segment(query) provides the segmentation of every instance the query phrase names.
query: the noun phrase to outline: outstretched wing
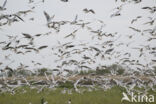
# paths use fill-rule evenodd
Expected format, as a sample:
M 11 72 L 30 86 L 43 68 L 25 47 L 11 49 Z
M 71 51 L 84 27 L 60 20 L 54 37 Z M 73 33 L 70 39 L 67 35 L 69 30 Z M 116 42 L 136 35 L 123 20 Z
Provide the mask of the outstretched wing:
M 95 11 L 91 9 L 89 11 L 94 14 L 95 14 Z
M 74 21 L 75 23 L 77 21 L 78 17 L 78 15 L 76 15 Z
M 44 10 L 44 14 L 46 18 L 47 22 L 51 21 L 50 20 L 50 17 L 48 13 L 45 11 Z
M 15 14 L 16 17 L 20 19 L 20 20 L 24 22 L 24 20 L 19 16 Z
M 2 7 L 4 8 L 7 2 L 7 0 L 4 1 L 6 2 L 4 2 Z

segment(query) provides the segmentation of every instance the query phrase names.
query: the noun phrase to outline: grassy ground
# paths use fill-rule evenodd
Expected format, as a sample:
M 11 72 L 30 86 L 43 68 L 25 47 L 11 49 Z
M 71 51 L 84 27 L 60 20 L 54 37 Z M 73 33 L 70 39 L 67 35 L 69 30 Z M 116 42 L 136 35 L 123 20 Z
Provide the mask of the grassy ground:
M 48 103 L 49 104 L 67 104 L 68 100 L 71 99 L 72 103 L 70 104 L 156 104 L 156 102 L 152 103 L 131 103 L 127 102 L 121 103 L 122 93 L 124 90 L 124 89 L 119 87 L 115 87 L 106 91 L 101 90 L 91 91 L 93 92 L 86 91 L 82 94 L 74 92 L 71 94 L 64 94 L 60 93 L 62 90 L 62 88 L 58 88 L 55 90 L 45 89 L 41 92 L 39 93 L 38 94 L 36 89 L 30 90 L 30 89 L 26 87 L 24 88 L 19 88 L 15 91 L 18 92 L 14 95 L 9 94 L 11 93 L 6 93 L 0 94 L 0 104 L 44 104 L 41 102 L 47 101 Z M 150 93 L 155 95 L 155 99 L 156 97 L 156 93 L 152 92 L 150 92 Z M 26 90 L 26 93 L 21 93 L 25 91 L 23 90 Z

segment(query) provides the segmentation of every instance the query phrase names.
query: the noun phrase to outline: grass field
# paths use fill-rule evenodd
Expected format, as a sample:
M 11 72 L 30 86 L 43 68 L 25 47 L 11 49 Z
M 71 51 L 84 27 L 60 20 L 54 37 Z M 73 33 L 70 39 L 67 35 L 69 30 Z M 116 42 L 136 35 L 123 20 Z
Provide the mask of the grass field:
M 106 91 L 100 90 L 87 91 L 87 90 L 82 93 L 83 94 L 72 91 L 72 94 L 64 93 L 66 94 L 64 94 L 60 92 L 64 89 L 62 88 L 57 88 L 56 90 L 46 89 L 45 89 L 41 92 L 39 93 L 38 94 L 36 89 L 30 90 L 30 88 L 26 87 L 23 87 L 16 89 L 16 93 L 13 95 L 9 93 L 4 93 L 0 94 L 0 104 L 45 104 L 47 103 L 42 103 L 47 101 L 48 102 L 47 104 L 68 104 L 68 100 L 71 99 L 72 104 L 156 104 L 156 102 L 152 103 L 135 103 L 125 102 L 121 102 L 122 94 L 125 90 L 123 88 L 117 87 L 113 87 L 113 88 Z M 150 91 L 150 94 L 154 94 L 156 98 L 156 93 Z

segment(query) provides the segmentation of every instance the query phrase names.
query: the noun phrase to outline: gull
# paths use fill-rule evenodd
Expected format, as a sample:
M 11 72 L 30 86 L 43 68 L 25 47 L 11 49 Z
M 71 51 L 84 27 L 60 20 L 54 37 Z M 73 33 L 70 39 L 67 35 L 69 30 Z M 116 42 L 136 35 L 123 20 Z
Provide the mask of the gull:
M 17 48 L 23 48 L 29 46 L 27 45 L 21 45 L 17 46 Z
M 75 25 L 79 25 L 83 28 L 87 25 L 91 23 L 89 22 L 85 22 L 87 23 L 79 23 Z
M 29 0 L 29 3 L 33 3 L 34 1 L 33 0 Z
M 116 12 L 109 17 L 121 16 L 119 15 L 121 15 L 120 11 L 118 11 Z
M 101 52 L 101 50 L 93 46 L 90 46 L 91 49 L 93 49 L 98 52 Z
M 52 72 L 51 77 L 51 82 L 52 82 L 50 86 L 52 88 L 56 86 L 57 80 L 56 82 L 53 74 Z
M 27 15 L 27 13 L 32 12 L 34 11 L 31 10 L 27 10 L 23 11 L 20 11 L 15 14 L 21 15 L 22 14 Z
M 43 34 L 37 34 L 34 36 L 38 37 L 42 35 Z
M 3 6 L 0 6 L 0 11 L 6 10 L 5 5 L 6 7 L 7 0 L 5 0 L 5 3 L 4 1 Z
M 154 13 L 156 10 L 156 6 L 152 6 L 154 7 L 142 7 L 142 9 L 146 9 L 150 10 L 151 13 Z
M 66 48 L 64 49 L 72 48 L 76 45 L 68 45 L 64 47 Z
M 51 21 L 55 16 L 54 14 L 51 18 L 50 15 L 45 11 L 44 10 L 44 14 L 46 18 L 47 22 L 47 24 L 51 23 Z
M 5 17 L 7 20 L 8 25 L 11 25 L 11 23 L 18 21 L 18 19 L 19 19 L 24 22 L 24 20 L 19 16 L 19 14 L 13 14 L 6 17 Z M 17 19 L 17 18 L 19 18 Z
M 75 38 L 75 34 L 78 30 L 79 29 L 73 31 L 73 32 L 63 38 L 67 38 L 71 36 L 74 38 Z
M 132 0 L 136 3 L 139 3 L 143 1 L 141 0 Z
M 0 44 L 6 44 L 6 41 L 2 41 L 1 43 L 0 41 Z
M 23 55 L 25 54 L 21 51 L 17 51 L 19 52 L 16 52 L 16 54 L 23 54 Z
M 78 17 L 78 15 L 76 15 L 74 21 L 75 23 L 77 21 Z
M 149 17 L 150 21 L 149 21 L 143 24 L 148 24 L 153 25 L 156 19 L 156 18 L 152 19 L 153 18 Z
M 32 39 L 32 36 L 31 35 L 26 33 L 22 33 L 23 36 L 24 34 L 24 38 Z
M 114 10 L 115 10 L 117 11 L 113 13 L 110 17 L 120 16 L 121 15 L 120 11 L 121 11 L 124 5 L 125 5 L 127 4 L 123 4 L 113 9 Z
M 95 13 L 93 9 L 88 9 L 86 8 L 82 10 L 86 13 L 90 13 L 95 14 Z
M 28 20 L 34 21 L 34 18 L 33 17 Z
M 68 2 L 68 0 L 60 0 L 63 2 Z
M 91 58 L 85 55 L 82 57 L 82 58 L 86 60 L 91 59 Z
M 56 83 L 55 79 L 53 74 L 51 74 L 51 77 L 52 83 Z M 53 69 L 53 71 L 54 71 L 54 70 Z
M 132 24 L 138 20 L 138 19 L 142 17 L 143 16 L 138 16 L 134 19 L 132 19 L 131 24 Z
M 153 59 L 150 61 L 155 62 L 156 62 L 156 60 Z
M 24 76 L 23 78 L 28 86 L 30 86 L 30 84 L 26 78 Z
M 73 24 L 77 23 L 78 15 L 77 16 L 76 14 L 75 19 L 70 23 Z
M 109 49 L 105 51 L 105 54 L 108 54 L 114 50 L 114 48 L 110 49 Z
M 4 47 L 9 47 L 11 44 L 11 42 L 10 42 Z
M 137 32 L 141 32 L 142 31 L 133 27 L 128 27 L 131 29 Z
M 12 15 L 14 16 L 15 19 L 16 17 L 22 21 L 24 22 L 24 20 L 17 14 Z
M 43 49 L 49 47 L 47 46 L 41 46 L 37 49 Z
M 74 84 L 74 88 L 76 92 L 79 92 L 78 87 L 77 89 L 77 85 L 80 81 L 81 80 L 84 78 L 82 76 L 81 78 L 77 80 Z
M 47 75 L 45 71 L 44 74 L 47 80 L 50 81 L 48 76 Z

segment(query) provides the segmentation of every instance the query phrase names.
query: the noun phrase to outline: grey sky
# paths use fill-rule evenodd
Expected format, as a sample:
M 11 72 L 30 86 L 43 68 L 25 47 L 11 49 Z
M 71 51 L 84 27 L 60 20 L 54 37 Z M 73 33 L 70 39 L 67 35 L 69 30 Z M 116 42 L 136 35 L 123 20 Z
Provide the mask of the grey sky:
M 152 6 L 156 5 L 156 0 L 143 0 L 143 2 L 137 4 L 131 3 L 123 3 L 119 1 L 115 3 L 115 0 L 69 0 L 69 2 L 65 3 L 58 0 L 45 0 L 45 3 L 42 3 L 41 0 L 34 0 L 35 2 L 31 4 L 28 4 L 29 0 L 9 0 L 6 6 L 7 10 L 1 13 L 3 14 L 8 13 L 15 13 L 21 10 L 27 10 L 34 6 L 36 6 L 32 13 L 30 13 L 24 17 L 25 22 L 19 21 L 21 22 L 14 23 L 9 26 L 8 25 L 1 27 L 0 34 L 0 41 L 7 40 L 6 35 L 17 35 L 22 38 L 22 33 L 28 33 L 34 35 L 40 33 L 44 33 L 52 31 L 51 35 L 49 36 L 42 37 L 35 39 L 35 46 L 46 45 L 48 44 L 48 49 L 41 50 L 39 54 L 34 53 L 36 52 L 29 53 L 25 55 L 16 55 L 11 52 L 7 51 L 7 52 L 0 50 L 0 61 L 4 61 L 4 65 L 0 66 L 1 69 L 11 61 L 7 60 L 4 60 L 4 56 L 11 53 L 10 59 L 16 61 L 12 64 L 9 65 L 14 68 L 18 66 L 20 62 L 24 64 L 32 66 L 31 61 L 32 60 L 40 62 L 44 65 L 39 67 L 48 67 L 53 68 L 58 65 L 54 61 L 56 57 L 52 55 L 52 51 L 51 48 L 56 46 L 58 42 L 64 43 L 69 41 L 73 41 L 73 43 L 88 43 L 94 46 L 97 43 L 101 43 L 108 39 L 104 39 L 100 41 L 96 38 L 92 40 L 91 38 L 93 35 L 86 30 L 82 29 L 78 32 L 75 40 L 70 39 L 64 39 L 64 35 L 65 36 L 78 28 L 73 26 L 67 25 L 61 27 L 61 31 L 58 33 L 47 28 L 46 21 L 43 11 L 45 11 L 51 16 L 55 14 L 54 21 L 68 20 L 70 21 L 74 20 L 75 16 L 78 15 L 78 19 L 81 19 L 86 21 L 92 22 L 91 27 L 95 30 L 99 29 L 102 25 L 96 21 L 100 20 L 99 19 L 104 21 L 104 28 L 101 30 L 108 33 L 117 33 L 113 40 L 115 40 L 119 37 L 116 44 L 122 42 L 126 44 L 132 42 L 131 46 L 129 47 L 124 46 L 120 47 L 116 47 L 116 50 L 124 53 L 131 52 L 132 54 L 131 58 L 140 60 L 140 63 L 145 64 L 150 63 L 150 59 L 154 57 L 150 55 L 149 56 L 148 51 L 143 58 L 138 58 L 139 53 L 135 50 L 130 48 L 135 47 L 142 47 L 139 45 L 149 45 L 152 47 L 156 47 L 156 41 L 151 41 L 150 43 L 146 43 L 146 41 L 150 36 L 149 34 L 144 32 L 144 36 L 141 36 L 141 34 L 134 31 L 127 27 L 133 26 L 141 30 L 152 29 L 155 27 L 148 25 L 142 25 L 146 22 L 149 21 L 148 17 L 156 18 L 156 13 L 152 14 L 145 10 L 141 9 L 141 7 L 148 6 Z M 121 16 L 114 17 L 110 18 L 110 15 L 117 11 L 114 9 L 122 4 L 123 6 L 121 12 Z M 83 11 L 84 8 L 93 9 L 96 14 L 85 14 Z M 131 24 L 131 20 L 138 16 L 142 16 L 143 17 L 133 24 Z M 115 61 L 105 62 L 101 62 L 101 60 L 97 59 L 96 62 L 97 65 L 106 63 L 111 64 Z M 126 38 L 130 35 L 134 35 L 132 39 Z M 34 21 L 28 20 L 32 17 L 36 19 Z M 3 4 L 4 0 L 0 0 L 0 4 Z M 112 60 L 119 60 L 112 57 Z M 79 56 L 74 56 L 75 58 L 79 58 Z M 24 44 L 24 40 L 23 41 Z

